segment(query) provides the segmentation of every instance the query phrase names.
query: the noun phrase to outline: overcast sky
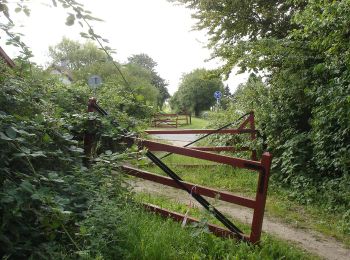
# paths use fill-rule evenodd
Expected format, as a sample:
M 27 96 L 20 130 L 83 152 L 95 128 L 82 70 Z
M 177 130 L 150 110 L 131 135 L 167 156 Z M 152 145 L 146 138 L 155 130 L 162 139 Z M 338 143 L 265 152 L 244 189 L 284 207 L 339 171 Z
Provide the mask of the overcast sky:
M 104 20 L 104 22 L 94 22 L 93 26 L 96 32 L 110 41 L 109 45 L 117 51 L 115 58 L 120 62 L 124 62 L 133 54 L 146 53 L 158 63 L 157 70 L 161 76 L 168 81 L 170 94 L 174 93 L 178 87 L 179 82 L 183 73 L 188 73 L 194 69 L 203 67 L 210 69 L 217 67 L 219 62 L 205 62 L 210 56 L 210 51 L 204 47 L 208 39 L 205 33 L 191 30 L 196 21 L 191 18 L 191 11 L 182 6 L 175 5 L 164 0 L 84 0 L 80 0 L 88 10 L 92 11 L 93 15 Z M 42 65 L 48 64 L 48 47 L 57 44 L 65 36 L 72 39 L 84 41 L 78 33 L 82 30 L 78 24 L 71 27 L 65 26 L 66 10 L 59 8 L 51 8 L 43 3 L 51 4 L 51 0 L 30 0 L 32 13 L 29 18 L 24 15 L 12 14 L 16 23 L 25 26 L 17 29 L 25 34 L 24 40 L 31 48 L 35 56 L 34 61 Z M 227 83 L 232 91 L 236 88 L 239 83 L 245 82 L 247 75 L 237 75 L 233 72 Z M 0 44 L 11 57 L 16 56 L 18 52 L 13 47 L 5 46 L 3 37 Z

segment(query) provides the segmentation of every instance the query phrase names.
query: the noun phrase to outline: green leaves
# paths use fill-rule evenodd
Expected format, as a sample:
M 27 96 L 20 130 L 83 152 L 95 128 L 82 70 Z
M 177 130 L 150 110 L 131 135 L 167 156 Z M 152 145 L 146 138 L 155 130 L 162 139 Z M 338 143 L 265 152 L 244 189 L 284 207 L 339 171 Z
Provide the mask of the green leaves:
M 26 192 L 32 194 L 34 191 L 34 187 L 28 180 L 24 180 L 20 185 L 21 188 Z
M 67 18 L 66 19 L 66 23 L 64 23 L 68 26 L 72 26 L 74 24 L 75 20 L 75 15 L 73 14 L 69 14 Z
M 7 141 L 11 141 L 14 139 L 12 139 L 6 135 L 2 132 L 0 132 L 0 139 Z
M 15 130 L 18 130 L 12 127 L 8 127 L 5 131 L 6 135 L 11 139 L 15 139 L 17 135 L 17 131 Z
M 180 112 L 187 111 L 194 112 L 197 117 L 201 112 L 208 109 L 215 104 L 214 92 L 219 91 L 224 92 L 224 86 L 220 77 L 216 76 L 210 76 L 211 72 L 204 69 L 197 69 L 184 75 L 179 88 L 172 98 L 170 102 L 171 106 L 175 111 Z

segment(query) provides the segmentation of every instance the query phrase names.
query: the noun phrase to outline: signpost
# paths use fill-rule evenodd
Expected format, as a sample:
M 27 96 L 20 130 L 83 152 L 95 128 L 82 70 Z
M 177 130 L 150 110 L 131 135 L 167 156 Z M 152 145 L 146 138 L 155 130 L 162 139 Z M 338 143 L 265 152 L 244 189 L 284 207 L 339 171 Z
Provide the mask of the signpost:
M 102 80 L 100 76 L 96 75 L 91 76 L 88 80 L 88 84 L 92 89 L 94 92 L 95 97 L 96 95 L 96 89 L 102 84 Z
M 215 91 L 214 96 L 214 97 L 217 101 L 217 106 L 219 106 L 220 100 L 222 97 L 222 93 L 219 91 Z

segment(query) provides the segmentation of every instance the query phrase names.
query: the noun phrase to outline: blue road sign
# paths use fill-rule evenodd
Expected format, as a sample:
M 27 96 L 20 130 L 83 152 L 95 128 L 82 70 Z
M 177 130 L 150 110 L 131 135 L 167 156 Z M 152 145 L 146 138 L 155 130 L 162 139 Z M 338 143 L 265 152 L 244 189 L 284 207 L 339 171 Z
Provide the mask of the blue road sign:
M 96 75 L 94 75 L 90 77 L 88 81 L 88 85 L 92 88 L 95 89 L 102 84 L 102 80 L 100 76 Z
M 222 93 L 219 91 L 215 91 L 214 96 L 217 100 L 221 99 L 222 97 Z

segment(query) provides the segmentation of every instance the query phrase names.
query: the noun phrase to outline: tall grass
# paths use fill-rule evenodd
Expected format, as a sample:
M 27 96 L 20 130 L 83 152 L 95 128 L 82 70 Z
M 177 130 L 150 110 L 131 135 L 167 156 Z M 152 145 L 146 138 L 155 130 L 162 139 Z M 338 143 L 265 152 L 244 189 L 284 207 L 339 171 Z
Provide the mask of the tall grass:
M 270 181 L 266 207 L 267 216 L 279 217 L 282 220 L 297 227 L 314 229 L 328 236 L 335 237 L 350 247 L 350 235 L 347 222 L 343 219 L 341 214 L 330 214 L 321 207 L 316 205 L 306 207 L 291 199 L 288 191 L 275 184 L 272 176 Z M 248 197 L 253 197 L 256 191 L 258 176 L 256 172 L 247 170 L 234 168 L 230 166 L 221 165 L 213 166 L 206 166 L 206 164 L 214 164 L 210 162 L 174 154 L 164 159 L 164 160 L 176 173 L 186 181 L 223 190 L 228 191 Z M 142 167 L 148 171 L 164 175 L 164 174 L 158 167 L 144 163 Z M 202 164 L 202 166 L 196 167 L 188 167 L 180 166 L 183 164 Z
M 189 226 L 182 228 L 180 224 L 169 219 L 164 219 L 155 214 L 146 212 L 135 204 L 127 204 L 122 208 L 112 203 L 101 208 L 95 209 L 89 216 L 84 226 L 85 232 L 88 236 L 90 242 L 85 253 L 85 258 L 112 259 L 205 259 L 313 259 L 314 257 L 307 254 L 286 243 L 278 241 L 267 235 L 260 246 L 255 246 L 242 242 L 237 242 L 234 240 L 218 238 L 211 234 L 209 234 L 203 226 Z

